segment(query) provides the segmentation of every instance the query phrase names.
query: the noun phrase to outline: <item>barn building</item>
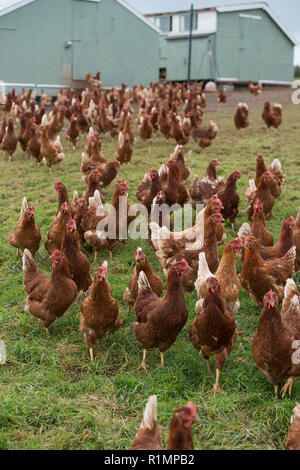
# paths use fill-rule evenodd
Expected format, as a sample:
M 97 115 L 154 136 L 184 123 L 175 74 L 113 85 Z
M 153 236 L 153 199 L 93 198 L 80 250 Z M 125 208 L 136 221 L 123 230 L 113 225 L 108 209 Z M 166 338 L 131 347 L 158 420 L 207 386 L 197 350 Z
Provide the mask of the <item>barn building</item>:
M 210 79 L 227 82 L 245 82 L 249 80 L 272 84 L 289 84 L 293 81 L 294 73 L 294 47 L 297 42 L 281 23 L 266 3 L 263 2 L 195 10 L 193 18 L 191 78 L 195 80 L 203 80 Z M 146 15 L 149 20 L 161 30 L 162 34 L 160 41 L 160 75 L 172 81 L 186 80 L 188 63 L 188 44 L 190 24 L 190 11 L 179 11 L 175 12 Z
M 37 93 L 42 88 L 55 95 L 59 87 L 66 86 L 78 87 L 85 84 L 85 75 L 88 70 L 94 75 L 100 69 L 103 86 L 117 86 L 123 82 L 130 86 L 139 83 L 146 84 L 164 77 L 170 80 L 187 80 L 189 12 L 161 13 L 143 16 L 132 8 L 123 0 L 5 0 L 0 5 L 0 80 L 6 83 L 6 89 L 34 87 Z M 192 80 L 211 79 L 222 81 L 243 82 L 249 80 L 283 84 L 293 82 L 293 57 L 295 40 L 275 16 L 266 3 L 252 3 L 233 7 L 221 7 L 195 10 L 192 39 Z
M 136 83 L 147 83 L 158 80 L 160 30 L 152 23 L 122 0 L 7 0 L 0 10 L 0 80 L 6 82 L 8 88 L 14 86 L 18 89 L 24 85 L 28 87 L 44 88 L 48 92 L 64 86 L 80 86 L 88 71 L 94 74 L 100 69 L 103 86 L 118 86 L 123 82 L 130 86 Z

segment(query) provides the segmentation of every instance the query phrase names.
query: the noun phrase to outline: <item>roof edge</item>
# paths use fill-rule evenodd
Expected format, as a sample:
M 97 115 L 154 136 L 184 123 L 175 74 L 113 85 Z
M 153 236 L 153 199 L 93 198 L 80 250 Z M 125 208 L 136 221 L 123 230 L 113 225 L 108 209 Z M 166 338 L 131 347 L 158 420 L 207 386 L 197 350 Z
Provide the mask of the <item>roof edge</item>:
M 136 10 L 124 0 L 114 0 L 118 3 L 133 14 L 137 17 L 153 30 L 159 34 L 162 35 L 162 34 L 161 30 L 157 27 L 149 20 L 142 14 Z
M 3 16 L 18 9 L 31 3 L 36 0 L 20 0 L 9 6 L 1 8 L 0 6 L 0 16 Z

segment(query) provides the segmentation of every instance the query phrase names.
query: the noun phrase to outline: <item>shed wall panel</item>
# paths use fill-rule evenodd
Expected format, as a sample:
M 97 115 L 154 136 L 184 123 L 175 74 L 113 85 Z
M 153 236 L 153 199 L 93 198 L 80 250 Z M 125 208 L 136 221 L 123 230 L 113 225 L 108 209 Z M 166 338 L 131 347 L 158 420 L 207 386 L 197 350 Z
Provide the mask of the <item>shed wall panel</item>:
M 291 42 L 275 22 L 271 19 L 267 13 L 260 9 L 257 10 L 248 10 L 225 13 L 218 13 L 216 44 L 216 62 L 217 74 L 219 78 L 236 78 L 240 81 L 244 81 L 251 80 L 256 81 L 260 80 L 293 81 L 293 64 L 294 48 Z

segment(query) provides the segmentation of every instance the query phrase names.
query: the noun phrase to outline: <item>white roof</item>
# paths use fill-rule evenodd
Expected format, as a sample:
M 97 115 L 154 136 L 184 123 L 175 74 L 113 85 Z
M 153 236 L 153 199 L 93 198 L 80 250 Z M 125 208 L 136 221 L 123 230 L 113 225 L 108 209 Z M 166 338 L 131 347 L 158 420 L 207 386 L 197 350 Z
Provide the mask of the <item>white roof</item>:
M 0 0 L 0 16 L 2 16 L 15 10 L 21 7 L 33 2 L 35 0 Z
M 7 14 L 19 8 L 31 3 L 36 0 L 0 0 L 0 16 Z M 129 5 L 123 0 L 114 0 L 121 5 L 136 16 L 148 26 L 152 29 L 156 31 L 157 33 L 161 34 L 161 30 L 154 25 L 153 23 L 148 20 L 141 14 Z M 96 2 L 100 0 L 91 0 Z
M 224 12 L 247 10 L 261 9 L 267 12 L 268 14 L 273 20 L 280 28 L 291 41 L 294 45 L 298 45 L 298 42 L 294 36 L 286 29 L 278 18 L 276 14 L 272 11 L 266 2 L 260 2 L 258 3 L 250 3 L 237 5 L 217 7 L 217 11 L 221 13 Z
M 146 24 L 152 29 L 156 31 L 157 33 L 162 34 L 161 30 L 157 27 L 149 20 L 143 15 L 133 8 L 132 6 L 128 5 L 126 1 L 122 0 L 116 0 L 117 2 L 132 13 L 136 16 L 142 21 Z

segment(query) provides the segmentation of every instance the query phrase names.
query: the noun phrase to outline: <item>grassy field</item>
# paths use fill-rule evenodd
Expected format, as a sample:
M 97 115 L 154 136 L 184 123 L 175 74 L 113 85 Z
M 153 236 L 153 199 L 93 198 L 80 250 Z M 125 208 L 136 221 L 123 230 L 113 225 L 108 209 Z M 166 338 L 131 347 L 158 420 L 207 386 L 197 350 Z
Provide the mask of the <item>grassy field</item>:
M 240 336 L 221 374 L 222 392 L 215 396 L 211 393 L 214 378 L 208 375 L 205 363 L 189 341 L 188 330 L 195 313 L 196 293 L 185 294 L 190 318 L 175 343 L 165 356 L 167 366 L 162 370 L 157 349 L 148 353 L 149 372 L 137 371 L 142 355 L 141 348 L 132 335 L 131 326 L 134 319 L 134 311 L 127 317 L 127 307 L 121 297 L 134 268 L 134 254 L 137 247 L 142 246 L 155 269 L 163 276 L 160 266 L 153 249 L 143 241 L 129 241 L 113 250 L 113 261 L 109 260 L 107 251 L 101 252 L 96 263 L 92 265 L 92 275 L 103 260 L 108 259 L 108 277 L 113 295 L 118 301 L 123 322 L 121 329 L 107 339 L 99 340 L 95 348 L 96 362 L 91 364 L 88 351 L 78 330 L 80 306 L 76 304 L 50 328 L 50 337 L 46 336 L 45 330 L 29 313 L 24 312 L 25 294 L 23 287 L 22 262 L 6 239 L 18 220 L 23 195 L 35 206 L 37 222 L 41 229 L 44 242 L 57 208 L 57 194 L 54 188 L 55 179 L 59 179 L 67 186 L 70 196 L 75 189 L 81 194 L 84 188 L 79 171 L 81 152 L 85 142 L 85 136 L 74 153 L 64 139 L 66 160 L 61 164 L 53 168 L 53 175 L 43 164 L 39 167 L 19 150 L 10 164 L 1 157 L 0 216 L 1 231 L 0 246 L 0 338 L 6 342 L 8 353 L 8 363 L 0 368 L 0 449 L 128 449 L 139 426 L 145 404 L 150 394 L 158 394 L 158 415 L 163 442 L 167 439 L 169 422 L 175 408 L 191 400 L 198 409 L 202 423 L 193 427 L 195 449 L 282 449 L 292 411 L 300 395 L 300 383 L 296 379 L 291 398 L 275 400 L 272 387 L 259 372 L 252 358 L 251 345 L 246 340 L 256 332 L 260 312 L 245 290 L 241 290 L 241 307 L 236 318 L 239 330 L 245 330 L 245 335 Z M 277 102 L 283 102 L 284 123 L 278 132 L 265 129 L 260 117 L 263 99 L 268 98 L 268 90 L 256 101 L 246 93 L 232 93 L 225 107 L 216 107 L 214 97 L 209 97 L 209 106 L 206 111 L 205 124 L 213 118 L 221 130 L 215 142 L 205 153 L 200 153 L 195 143 L 190 141 L 185 150 L 192 173 L 202 175 L 211 158 L 218 158 L 221 164 L 219 174 L 226 177 L 234 170 L 240 169 L 244 175 L 238 183 L 238 190 L 241 197 L 238 227 L 246 220 L 244 194 L 249 178 L 255 174 L 255 157 L 259 152 L 268 164 L 275 157 L 280 158 L 286 177 L 283 193 L 275 203 L 272 220 L 267 223 L 277 240 L 283 218 L 295 214 L 300 202 L 299 170 L 300 166 L 299 107 L 289 104 L 288 92 L 269 92 Z M 157 135 L 150 146 L 139 141 L 136 145 L 131 166 L 121 168 L 119 176 L 128 181 L 130 201 L 135 202 L 135 189 L 146 171 L 166 161 L 175 145 Z M 233 125 L 233 109 L 240 100 L 248 101 L 250 108 L 250 127 L 243 134 L 236 131 Z M 50 273 L 49 255 L 42 244 L 35 260 L 44 272 Z M 103 154 L 113 160 L 117 143 L 108 136 L 103 136 Z M 114 185 L 103 192 L 109 202 L 114 189 Z M 83 251 L 93 260 L 92 247 L 84 246 Z M 236 236 L 227 224 L 226 229 L 228 240 Z

